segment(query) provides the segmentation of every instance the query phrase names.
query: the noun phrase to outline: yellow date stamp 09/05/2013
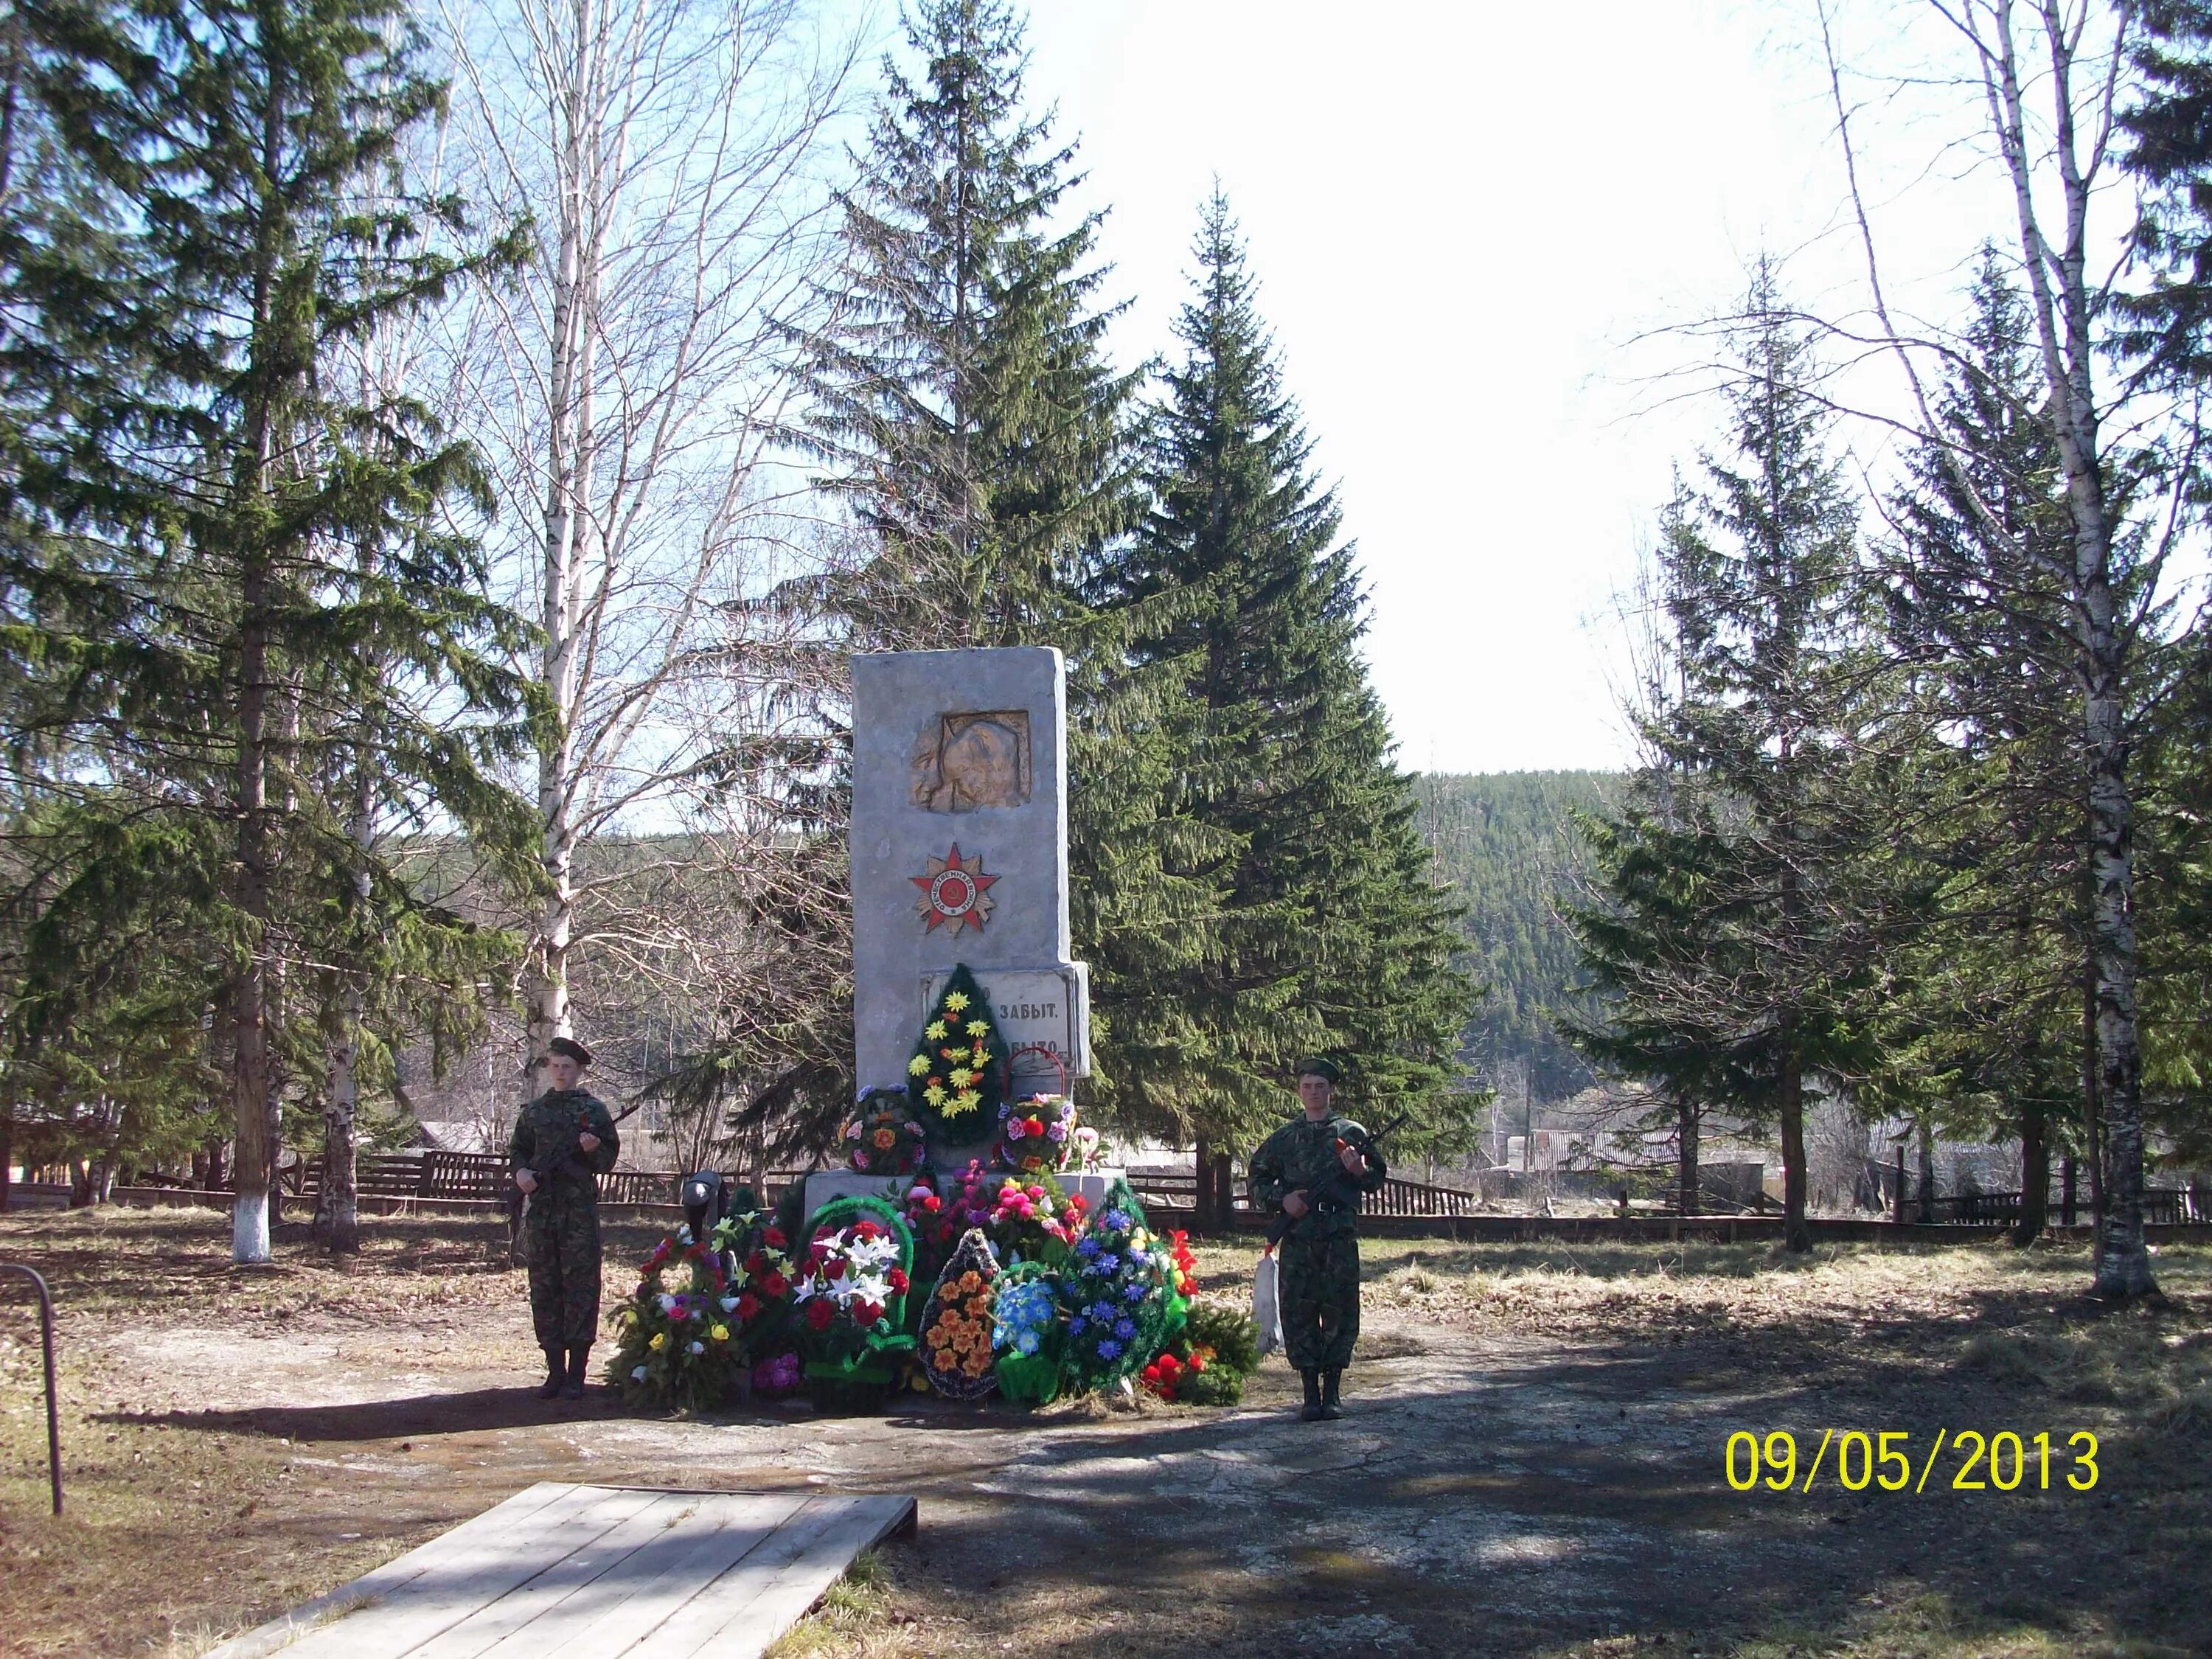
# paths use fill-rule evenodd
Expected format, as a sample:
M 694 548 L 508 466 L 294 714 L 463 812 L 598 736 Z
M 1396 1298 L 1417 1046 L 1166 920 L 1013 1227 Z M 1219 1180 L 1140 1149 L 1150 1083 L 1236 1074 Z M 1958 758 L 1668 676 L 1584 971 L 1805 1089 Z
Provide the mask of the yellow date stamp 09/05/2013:
M 1844 1430 L 1824 1429 L 1819 1445 L 1802 1472 L 1796 1437 L 1787 1429 L 1760 1435 L 1741 1429 L 1729 1436 L 1723 1463 L 1729 1486 L 1735 1491 L 1808 1493 L 1825 1475 L 1849 1492 L 1925 1492 L 1942 1458 L 1948 1482 L 1936 1475 L 1936 1488 L 1968 1492 L 2051 1491 L 2055 1471 L 2063 1489 L 2087 1493 L 2099 1482 L 2097 1436 L 2085 1430 L 2055 1438 L 2048 1430 L 2025 1437 L 2014 1431 L 1938 1430 L 1933 1437 L 1917 1437 L 1927 1451 L 1919 1454 L 1914 1431 Z

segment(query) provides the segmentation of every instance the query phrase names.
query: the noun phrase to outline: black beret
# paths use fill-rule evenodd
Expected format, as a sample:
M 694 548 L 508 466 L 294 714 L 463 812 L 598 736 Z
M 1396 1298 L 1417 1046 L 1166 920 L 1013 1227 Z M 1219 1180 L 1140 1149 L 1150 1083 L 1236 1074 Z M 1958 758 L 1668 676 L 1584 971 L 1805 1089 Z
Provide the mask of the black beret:
M 572 1059 L 580 1066 L 588 1066 L 592 1061 L 592 1053 L 586 1046 L 571 1037 L 557 1036 L 549 1043 L 550 1054 Z
M 1295 1069 L 1296 1075 L 1301 1077 L 1310 1074 L 1319 1076 L 1333 1085 L 1341 1081 L 1341 1070 L 1334 1062 L 1324 1057 L 1309 1056 L 1297 1060 Z

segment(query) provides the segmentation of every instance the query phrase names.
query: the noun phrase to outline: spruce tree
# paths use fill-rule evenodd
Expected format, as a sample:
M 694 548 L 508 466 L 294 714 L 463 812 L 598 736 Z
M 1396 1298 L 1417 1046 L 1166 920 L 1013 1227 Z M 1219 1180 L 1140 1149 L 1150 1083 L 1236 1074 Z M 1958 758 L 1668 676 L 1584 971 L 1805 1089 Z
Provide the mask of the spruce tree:
M 1883 1016 L 1886 1061 L 1869 1095 L 1942 1120 L 1952 1133 L 2018 1135 L 2024 1188 L 2017 1236 L 2024 1243 L 2043 1229 L 2051 1146 L 2095 1145 L 2096 1060 L 2088 978 L 2083 771 L 2065 570 L 2071 533 L 2055 442 L 2036 410 L 2042 399 L 2027 311 L 1992 249 L 1985 249 L 1970 295 L 1970 323 L 1935 410 L 1939 425 L 1911 457 L 1911 483 L 1895 495 L 1887 515 L 1897 535 L 1885 566 L 1888 648 L 1905 670 L 1908 708 L 1923 733 L 1914 744 L 1912 789 L 1923 801 L 1899 854 L 1922 862 L 1934 882 L 1934 908 L 1900 963 L 1906 991 Z M 2093 1199 L 2101 1194 L 2101 1176 L 2093 1163 Z
M 811 408 L 800 445 L 823 467 L 823 487 L 848 504 L 858 537 L 854 558 L 810 594 L 860 650 L 1044 644 L 1060 647 L 1068 660 L 1072 917 L 1077 951 L 1092 968 L 1094 1097 L 1110 1114 L 1139 1109 L 1115 1092 L 1144 1069 L 1144 1057 L 1123 1054 L 1117 1030 L 1145 1030 L 1148 1045 L 1190 1033 L 1156 988 L 1206 949 L 1206 890 L 1178 865 L 1193 830 L 1174 813 L 1172 681 L 1133 666 L 1125 650 L 1130 617 L 1111 606 L 1110 569 L 1139 510 L 1131 429 L 1137 375 L 1114 373 L 1105 361 L 1095 214 L 1055 234 L 1050 224 L 1077 184 L 1072 150 L 1024 111 L 1022 22 L 1003 0 L 921 0 L 905 13 L 907 46 L 923 68 L 914 76 L 891 61 L 860 184 L 846 198 L 844 258 L 826 329 L 803 340 Z
M 1735 336 L 1735 372 L 1726 391 L 1730 452 L 1704 458 L 1705 489 L 1680 489 L 1662 520 L 1661 564 L 1670 689 L 1641 720 L 1651 759 L 1638 782 L 1643 805 L 1613 823 L 1598 844 L 1609 885 L 1577 922 L 1600 984 L 1618 992 L 1618 1012 L 1593 1053 L 1646 1057 L 1662 1089 L 1691 1088 L 1701 1075 L 1726 1080 L 1721 1101 L 1779 1127 L 1784 1164 L 1786 1244 L 1808 1249 L 1803 1115 L 1808 1081 L 1846 1084 L 1871 1067 L 1866 1016 L 1886 945 L 1906 907 L 1888 888 L 1880 829 L 1893 818 L 1893 772 L 1875 738 L 1884 710 L 1857 566 L 1856 507 L 1825 444 L 1827 416 L 1813 387 L 1818 368 L 1782 300 L 1771 266 L 1760 263 Z
M 1214 892 L 1208 950 L 1176 975 L 1172 992 L 1200 1033 L 1182 1066 L 1157 1068 L 1146 1081 L 1157 1104 L 1209 1142 L 1252 1134 L 1279 1109 L 1281 1084 L 1300 1051 L 1336 1050 L 1345 1057 L 1351 1097 L 1426 1107 L 1417 1138 L 1435 1145 L 1465 1133 L 1464 1116 L 1443 1110 L 1472 996 L 1452 965 L 1454 922 L 1412 823 L 1415 803 L 1357 653 L 1364 620 L 1352 548 L 1339 542 L 1340 512 L 1311 468 L 1312 443 L 1288 394 L 1227 204 L 1218 190 L 1205 209 L 1194 246 L 1196 291 L 1176 325 L 1184 349 L 1150 428 L 1146 470 L 1155 504 L 1137 544 L 1115 574 L 1118 594 L 1144 622 L 1134 640 L 1139 660 L 1176 674 L 1189 721 L 1180 733 L 1178 793 L 1203 835 L 1188 872 Z
M 474 545 L 445 528 L 448 510 L 487 505 L 470 451 L 404 393 L 352 394 L 327 369 L 337 347 L 438 300 L 471 264 L 460 204 L 394 186 L 393 169 L 406 136 L 437 114 L 443 88 L 423 71 L 424 44 L 397 0 L 25 0 L 26 87 L 53 137 L 61 180 L 9 246 L 3 270 L 9 366 L 64 365 L 54 395 L 14 429 L 7 456 L 11 549 L 33 570 L 26 627 L 8 640 L 18 694 L 47 744 L 22 775 L 70 830 L 61 842 L 106 855 L 52 891 L 99 894 L 127 912 L 132 887 L 163 875 L 131 842 L 167 833 L 191 854 L 207 902 L 186 950 L 214 941 L 223 954 L 218 1037 L 236 1133 L 234 1255 L 263 1261 L 283 1067 L 321 1047 L 287 1024 L 285 994 L 300 942 L 314 933 L 318 872 L 356 869 L 362 849 L 345 830 L 350 804 L 318 793 L 327 744 L 359 747 L 362 710 L 374 710 L 379 798 L 419 815 L 434 799 L 470 823 L 514 818 L 511 800 L 485 781 L 484 766 L 510 749 L 526 692 L 477 652 L 523 645 L 514 619 L 486 601 Z M 58 1003 L 33 996 L 15 1012 L 29 1042 Z M 472 998 L 477 952 L 462 949 L 471 979 L 449 989 Z

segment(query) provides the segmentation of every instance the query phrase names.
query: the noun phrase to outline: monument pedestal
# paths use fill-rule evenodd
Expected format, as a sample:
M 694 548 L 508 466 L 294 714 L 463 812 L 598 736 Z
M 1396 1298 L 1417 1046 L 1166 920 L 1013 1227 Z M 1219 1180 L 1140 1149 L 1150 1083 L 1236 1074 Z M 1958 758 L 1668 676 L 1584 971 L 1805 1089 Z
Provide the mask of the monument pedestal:
M 849 1170 L 817 1171 L 806 1176 L 806 1209 L 809 1218 L 823 1206 L 834 1199 L 852 1196 L 883 1197 L 898 1205 L 915 1180 L 913 1176 L 883 1176 L 866 1175 Z M 1082 1197 L 1088 1212 L 1096 1215 L 1115 1183 L 1124 1178 L 1123 1170 L 1115 1168 L 1091 1171 L 1060 1173 L 1053 1177 L 1063 1192 L 1072 1197 Z

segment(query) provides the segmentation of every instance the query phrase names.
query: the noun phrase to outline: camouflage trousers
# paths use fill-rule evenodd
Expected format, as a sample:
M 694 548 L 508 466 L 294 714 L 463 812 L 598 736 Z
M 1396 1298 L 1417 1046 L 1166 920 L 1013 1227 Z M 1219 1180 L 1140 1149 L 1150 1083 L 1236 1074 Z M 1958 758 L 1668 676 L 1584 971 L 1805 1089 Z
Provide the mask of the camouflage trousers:
M 602 1244 L 594 1204 L 549 1197 L 543 1188 L 532 1198 L 525 1221 L 530 1294 L 536 1338 L 541 1348 L 582 1347 L 591 1345 L 596 1338 L 601 1290 Z
M 1293 1231 L 1279 1249 L 1279 1293 L 1286 1358 L 1295 1370 L 1343 1370 L 1350 1362 L 1358 1332 L 1360 1273 L 1357 1235 L 1348 1231 L 1330 1236 L 1304 1239 Z

